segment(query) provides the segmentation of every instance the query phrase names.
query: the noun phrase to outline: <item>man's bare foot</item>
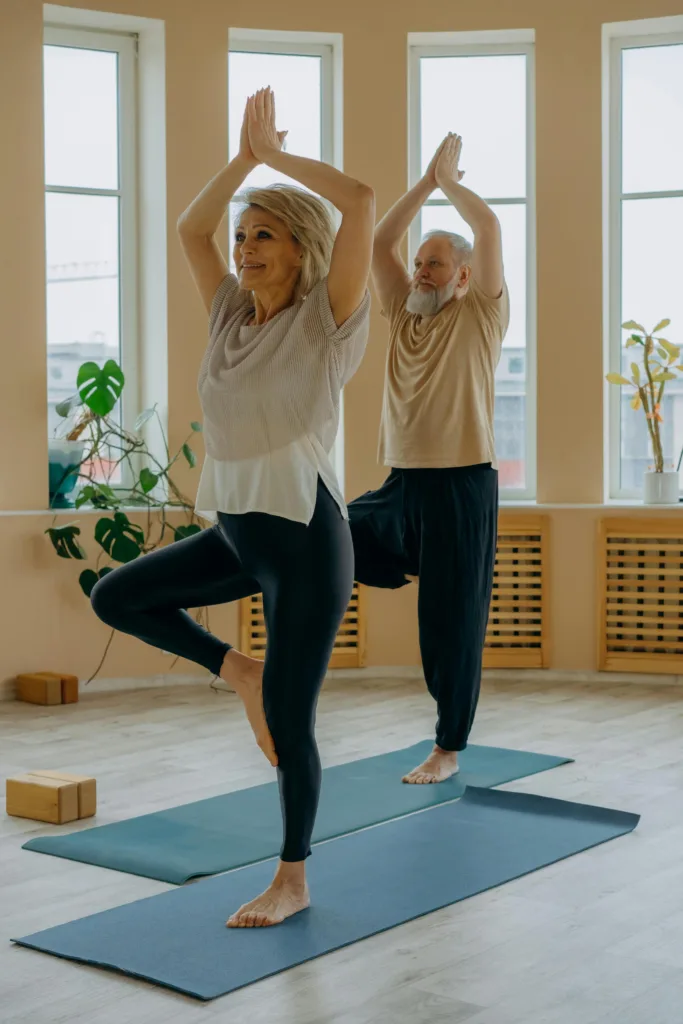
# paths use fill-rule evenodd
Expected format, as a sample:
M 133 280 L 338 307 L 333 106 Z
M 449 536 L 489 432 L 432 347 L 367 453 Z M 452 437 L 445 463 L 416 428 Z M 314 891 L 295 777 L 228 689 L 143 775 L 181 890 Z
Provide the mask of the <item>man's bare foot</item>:
M 438 783 L 446 780 L 458 772 L 459 768 L 457 761 L 457 751 L 446 751 L 435 745 L 433 751 L 423 763 L 404 776 L 402 782 L 412 784 L 425 784 Z
M 230 649 L 226 654 L 219 676 L 237 693 L 243 703 L 247 717 L 255 736 L 258 745 L 272 765 L 276 766 L 278 762 L 273 741 L 269 731 L 264 713 L 262 691 L 263 662 L 249 657 L 234 649 Z
M 281 862 L 272 885 L 263 893 L 248 903 L 244 905 L 229 918 L 226 926 L 233 928 L 266 927 L 278 924 L 310 906 L 310 896 L 305 877 L 304 862 L 294 864 Z

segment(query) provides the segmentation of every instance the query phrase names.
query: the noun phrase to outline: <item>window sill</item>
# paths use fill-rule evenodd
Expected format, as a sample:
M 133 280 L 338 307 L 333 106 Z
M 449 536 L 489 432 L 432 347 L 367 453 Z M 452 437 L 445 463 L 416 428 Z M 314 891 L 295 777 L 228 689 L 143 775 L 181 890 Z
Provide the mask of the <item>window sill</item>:
M 616 509 L 647 511 L 664 509 L 682 511 L 681 499 L 677 504 L 646 504 L 636 499 L 611 499 L 602 503 L 540 503 L 533 500 L 509 500 L 501 499 L 499 504 L 502 509 L 549 510 L 618 510 Z
M 99 514 L 104 515 L 110 514 L 111 510 L 83 506 L 78 509 L 72 507 L 36 510 L 0 510 L 0 517 L 25 516 L 59 516 L 66 515 L 70 517 Z M 144 506 L 135 505 L 131 506 L 121 506 L 118 510 L 128 515 L 138 513 L 145 513 L 149 510 Z M 150 511 L 158 511 L 163 508 L 170 513 L 184 511 L 176 506 L 157 506 Z

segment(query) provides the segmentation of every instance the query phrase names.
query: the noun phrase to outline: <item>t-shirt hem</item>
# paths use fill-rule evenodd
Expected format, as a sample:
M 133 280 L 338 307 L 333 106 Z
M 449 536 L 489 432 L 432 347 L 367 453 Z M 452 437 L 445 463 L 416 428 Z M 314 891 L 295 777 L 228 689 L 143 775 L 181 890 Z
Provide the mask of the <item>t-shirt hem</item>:
M 386 456 L 382 458 L 382 464 L 390 468 L 399 469 L 440 468 L 461 468 L 488 463 L 492 463 L 492 468 L 497 469 L 496 457 L 489 454 L 483 454 L 482 456 L 465 460 L 450 458 L 436 460 L 415 458 L 409 459 L 399 459 Z

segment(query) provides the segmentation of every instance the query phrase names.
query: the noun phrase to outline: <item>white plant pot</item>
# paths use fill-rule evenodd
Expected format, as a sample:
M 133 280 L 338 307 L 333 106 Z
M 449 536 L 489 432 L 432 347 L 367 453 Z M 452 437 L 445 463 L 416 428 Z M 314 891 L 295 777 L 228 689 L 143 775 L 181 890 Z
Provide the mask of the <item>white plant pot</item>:
M 645 504 L 676 504 L 679 500 L 679 490 L 680 486 L 679 473 L 674 470 L 668 470 L 660 473 L 648 471 L 644 475 L 644 492 L 643 499 Z

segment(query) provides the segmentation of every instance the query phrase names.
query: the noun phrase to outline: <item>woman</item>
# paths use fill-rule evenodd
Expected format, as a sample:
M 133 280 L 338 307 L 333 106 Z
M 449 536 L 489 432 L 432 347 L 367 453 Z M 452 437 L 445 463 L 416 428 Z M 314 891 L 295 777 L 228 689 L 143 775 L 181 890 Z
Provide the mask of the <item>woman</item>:
M 98 584 L 91 595 L 96 613 L 106 622 L 153 645 L 196 662 L 220 676 L 239 694 L 260 747 L 278 771 L 285 835 L 275 879 L 269 889 L 232 915 L 229 927 L 273 925 L 310 905 L 305 870 L 320 789 L 321 769 L 314 733 L 315 706 L 338 629 L 352 593 L 353 553 L 345 505 L 328 456 L 337 431 L 340 389 L 358 367 L 367 342 L 369 305 L 368 285 L 374 223 L 373 190 L 323 163 L 282 152 L 284 134 L 276 132 L 274 97 L 269 88 L 248 99 L 238 156 L 206 186 L 178 221 L 179 235 L 196 284 L 209 315 L 209 344 L 198 376 L 207 453 L 197 499 L 198 512 L 217 520 L 215 527 L 116 569 Z M 203 630 L 185 609 L 233 601 L 263 591 L 268 640 L 264 666 Z M 230 274 L 214 237 L 227 208 L 250 171 L 261 162 L 284 173 L 331 202 L 343 215 L 337 235 L 324 203 L 303 189 L 281 186 L 250 191 L 236 225 L 234 254 L 237 276 Z

